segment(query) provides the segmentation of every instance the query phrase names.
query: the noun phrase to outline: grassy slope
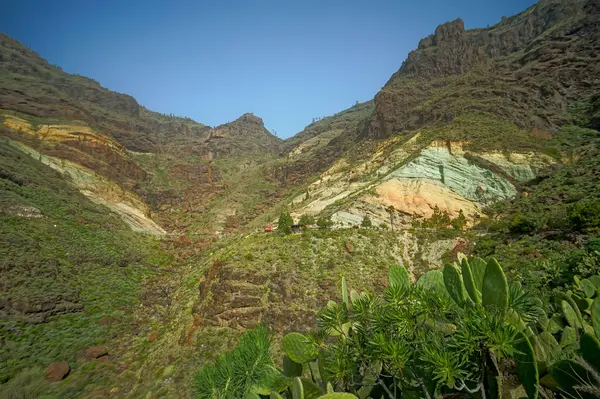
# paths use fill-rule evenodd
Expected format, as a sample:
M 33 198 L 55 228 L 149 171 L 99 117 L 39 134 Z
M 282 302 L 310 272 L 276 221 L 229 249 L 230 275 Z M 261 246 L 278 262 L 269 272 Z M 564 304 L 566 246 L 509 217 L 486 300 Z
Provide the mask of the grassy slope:
M 78 351 L 107 341 L 129 329 L 131 309 L 138 303 L 137 295 L 140 283 L 153 274 L 169 261 L 169 257 L 159 249 L 156 239 L 134 233 L 117 217 L 102 206 L 93 204 L 71 186 L 59 174 L 2 141 L 0 147 L 0 280 L 4 315 L 0 324 L 0 381 L 5 381 L 22 368 L 36 366 L 45 366 L 54 361 L 71 361 L 75 371 L 86 366 L 78 363 Z M 16 215 L 32 207 L 38 209 L 41 217 L 21 217 Z M 107 324 L 98 323 L 103 319 L 111 321 Z

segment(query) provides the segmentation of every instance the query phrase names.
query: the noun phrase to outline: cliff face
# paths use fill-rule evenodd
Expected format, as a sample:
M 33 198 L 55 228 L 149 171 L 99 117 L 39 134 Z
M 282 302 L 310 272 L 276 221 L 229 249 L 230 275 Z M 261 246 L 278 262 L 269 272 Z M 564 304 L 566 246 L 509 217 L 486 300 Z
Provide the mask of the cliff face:
M 366 138 L 385 138 L 431 124 L 442 125 L 461 115 L 477 112 L 483 112 L 508 119 L 521 128 L 530 130 L 535 128 L 553 131 L 567 120 L 567 107 L 573 103 L 591 97 L 600 86 L 597 77 L 600 72 L 598 58 L 600 48 L 597 27 L 600 20 L 600 7 L 597 0 L 576 0 L 572 1 L 544 0 L 517 16 L 506 18 L 495 26 L 483 29 L 465 30 L 462 20 L 456 20 L 439 26 L 433 35 L 423 39 L 375 98 L 375 112 L 361 135 Z

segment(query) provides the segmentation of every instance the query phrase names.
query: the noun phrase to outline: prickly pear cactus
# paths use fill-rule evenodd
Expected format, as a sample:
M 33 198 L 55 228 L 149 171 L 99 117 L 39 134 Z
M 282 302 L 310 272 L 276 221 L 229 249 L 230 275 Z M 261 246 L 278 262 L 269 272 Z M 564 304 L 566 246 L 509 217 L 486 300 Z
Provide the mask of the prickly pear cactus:
M 543 347 L 545 352 L 547 356 L 547 362 L 551 363 L 558 359 L 561 354 L 561 348 L 559 343 L 551 333 L 545 331 L 540 333 L 537 338 L 539 343 Z
M 303 366 L 299 363 L 292 361 L 288 355 L 284 355 L 283 362 L 283 374 L 287 377 L 298 377 L 302 375 Z
M 508 285 L 506 277 L 499 263 L 494 259 L 493 257 L 487 265 L 483 280 L 482 293 L 482 304 L 487 309 L 494 309 L 505 315 L 508 307 Z
M 530 399 L 537 399 L 539 391 L 539 377 L 537 361 L 536 360 L 534 350 L 528 338 L 522 331 L 517 334 L 518 343 L 515 346 L 516 351 L 515 358 L 517 373 L 529 398 Z
M 594 330 L 596 337 L 600 339 L 600 298 L 596 298 L 592 304 L 591 307 L 591 318 L 592 326 Z
M 480 304 L 481 302 L 481 292 L 477 289 L 471 269 L 468 261 L 466 258 L 461 261 L 461 268 L 462 276 L 465 288 L 471 300 L 475 303 Z
M 293 361 L 300 364 L 304 364 L 315 359 L 318 355 L 317 347 L 304 335 L 296 332 L 285 334 L 283 341 L 283 347 L 286 354 Z
M 560 386 L 560 391 L 566 393 L 565 397 L 589 399 L 597 398 L 594 395 L 579 391 L 577 387 L 581 386 L 582 381 L 592 381 L 592 374 L 581 364 L 574 360 L 562 360 L 552 366 L 551 375 L 556 382 Z
M 293 380 L 292 387 L 292 399 L 304 399 L 304 391 L 302 382 L 300 378 L 296 376 Z
M 443 269 L 443 273 L 444 285 L 450 296 L 460 307 L 464 304 L 466 300 L 466 293 L 463 282 L 462 277 L 456 264 L 447 264 Z
M 597 287 L 589 280 L 585 279 L 581 281 L 581 286 L 587 298 L 593 298 L 596 294 Z
M 476 289 L 480 292 L 482 292 L 483 282 L 484 277 L 487 265 L 486 261 L 479 257 L 473 257 L 469 262 L 469 264 L 475 285 Z
M 325 392 L 309 378 L 299 378 L 302 384 L 304 399 L 316 399 L 325 393 Z
M 581 325 L 574 309 L 567 301 L 563 300 L 562 302 L 561 300 L 561 307 L 563 315 L 567 321 L 568 324 L 572 327 L 576 329 L 577 329 L 581 328 Z
M 439 297 L 451 300 L 451 298 L 446 288 L 444 283 L 443 272 L 440 270 L 430 270 L 420 277 L 417 281 L 415 285 L 420 288 L 426 291 L 432 291 L 436 293 Z
M 577 341 L 577 335 L 576 331 L 573 327 L 567 326 L 563 329 L 563 331 L 561 336 L 560 345 L 563 349 L 570 345 L 575 344 Z
M 586 333 L 581 336 L 580 343 L 580 351 L 582 356 L 584 360 L 590 364 L 596 371 L 600 373 L 600 342 L 595 336 L 591 334 Z

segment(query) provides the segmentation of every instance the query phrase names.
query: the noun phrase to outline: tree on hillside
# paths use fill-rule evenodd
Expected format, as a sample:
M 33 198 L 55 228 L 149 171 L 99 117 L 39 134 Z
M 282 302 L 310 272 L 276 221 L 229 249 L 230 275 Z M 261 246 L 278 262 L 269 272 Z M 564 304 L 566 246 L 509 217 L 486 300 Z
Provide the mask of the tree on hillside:
M 370 217 L 367 215 L 365 215 L 361 223 L 361 227 L 366 228 L 368 228 L 367 229 L 372 227 L 372 223 Z
M 451 224 L 454 229 L 457 230 L 461 230 L 465 227 L 466 223 L 466 218 L 464 214 L 462 209 L 459 210 L 459 215 L 455 218 L 451 220 Z
M 327 229 L 332 227 L 334 223 L 333 222 L 330 217 L 321 216 L 317 221 L 317 225 L 320 229 L 321 228 Z
M 301 216 L 299 220 L 299 224 L 307 226 L 308 225 L 312 225 L 316 222 L 315 221 L 314 217 L 310 215 L 305 214 Z
M 290 214 L 289 212 L 282 212 L 280 215 L 278 223 L 278 230 L 279 232 L 287 235 L 287 234 L 291 234 L 292 230 L 291 231 L 291 227 L 294 223 L 293 219 Z

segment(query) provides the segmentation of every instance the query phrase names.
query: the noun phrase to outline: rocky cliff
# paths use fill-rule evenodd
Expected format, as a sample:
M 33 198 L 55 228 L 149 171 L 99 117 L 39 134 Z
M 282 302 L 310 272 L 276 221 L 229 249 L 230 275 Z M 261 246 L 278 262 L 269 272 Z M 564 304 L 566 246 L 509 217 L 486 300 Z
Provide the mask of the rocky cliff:
M 553 132 L 568 120 L 567 108 L 575 102 L 590 98 L 598 88 L 598 56 L 600 48 L 597 27 L 600 20 L 599 4 L 597 0 L 543 0 L 522 13 L 510 18 L 505 18 L 495 26 L 481 29 L 465 30 L 463 21 L 459 19 L 439 26 L 434 34 L 420 41 L 417 49 L 411 52 L 401 67 L 375 97 L 375 111 L 363 133 L 363 137 L 384 138 L 416 129 L 426 125 L 447 123 L 459 116 L 474 112 L 482 112 L 509 119 L 522 129 L 530 130 L 534 128 Z

